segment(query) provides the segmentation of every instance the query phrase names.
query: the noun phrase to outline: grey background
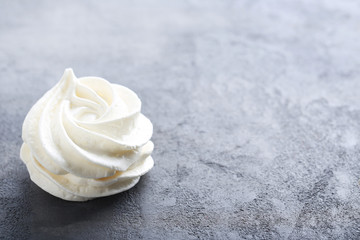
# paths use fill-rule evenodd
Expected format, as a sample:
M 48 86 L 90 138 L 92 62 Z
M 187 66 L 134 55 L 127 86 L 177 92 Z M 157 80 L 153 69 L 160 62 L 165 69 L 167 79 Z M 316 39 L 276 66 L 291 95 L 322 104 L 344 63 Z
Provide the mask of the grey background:
M 239 1 L 27 1 L 0 0 L 0 7 L 0 237 L 4 239 L 119 239 L 123 238 L 172 239 L 354 239 L 360 238 L 360 144 L 360 2 L 356 0 L 332 1 L 253 0 Z M 115 196 L 82 203 L 66 202 L 47 194 L 30 181 L 25 165 L 19 159 L 22 122 L 29 109 L 41 95 L 58 81 L 66 67 L 72 67 L 77 76 L 100 76 L 133 89 L 143 101 L 143 112 L 154 123 L 155 166 L 133 189 Z

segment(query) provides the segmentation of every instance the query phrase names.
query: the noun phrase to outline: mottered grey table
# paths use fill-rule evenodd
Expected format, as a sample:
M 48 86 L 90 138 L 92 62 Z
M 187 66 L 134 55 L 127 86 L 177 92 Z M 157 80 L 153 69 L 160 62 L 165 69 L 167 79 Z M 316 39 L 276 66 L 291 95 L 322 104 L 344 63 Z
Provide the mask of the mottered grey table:
M 360 2 L 356 0 L 338 1 L 277 0 L 217 1 L 24 1 L 0 0 L 0 239 L 285 239 L 360 239 L 360 234 Z M 22 122 L 30 107 L 50 88 L 58 81 L 66 67 L 72 67 L 77 76 L 99 76 L 128 87 L 135 91 L 143 101 L 142 110 L 154 123 L 153 137 L 155 166 L 133 189 L 117 195 L 81 203 L 67 202 L 49 195 L 31 182 L 25 166 L 19 158 Z

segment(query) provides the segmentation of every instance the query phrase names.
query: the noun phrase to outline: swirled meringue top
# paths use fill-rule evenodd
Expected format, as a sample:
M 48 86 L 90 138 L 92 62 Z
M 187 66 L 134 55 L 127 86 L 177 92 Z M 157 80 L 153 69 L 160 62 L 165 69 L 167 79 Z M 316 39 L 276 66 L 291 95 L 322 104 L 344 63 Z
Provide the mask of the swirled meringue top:
M 153 129 L 151 122 L 141 113 L 141 101 L 134 92 L 127 88 L 116 84 L 112 84 L 104 79 L 96 77 L 90 77 L 76 78 L 71 68 L 66 70 L 59 83 L 47 92 L 32 108 L 24 120 L 22 136 L 24 143 L 21 149 L 21 158 L 26 164 L 32 180 L 46 191 L 56 196 L 67 200 L 82 201 L 97 197 L 111 195 L 129 189 L 137 183 L 140 177 L 152 168 L 153 161 L 150 155 L 153 150 L 153 144 L 150 140 Z

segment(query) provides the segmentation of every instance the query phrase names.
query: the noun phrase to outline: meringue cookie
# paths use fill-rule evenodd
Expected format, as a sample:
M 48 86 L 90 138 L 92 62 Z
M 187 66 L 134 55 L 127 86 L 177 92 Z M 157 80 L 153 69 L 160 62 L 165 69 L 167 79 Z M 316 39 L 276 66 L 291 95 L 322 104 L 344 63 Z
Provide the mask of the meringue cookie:
M 72 69 L 66 69 L 60 81 L 41 98 L 37 102 L 28 113 L 23 124 L 22 138 L 24 142 L 21 148 L 20 157 L 26 165 L 30 175 L 31 180 L 44 190 L 57 197 L 71 201 L 85 201 L 91 199 L 115 194 L 127 190 L 135 185 L 143 175 L 153 167 L 154 162 L 151 156 L 154 146 L 150 140 L 153 130 L 152 123 L 141 112 L 141 101 L 134 92 L 127 88 L 116 84 L 112 84 L 104 79 L 96 77 L 90 77 L 76 78 Z

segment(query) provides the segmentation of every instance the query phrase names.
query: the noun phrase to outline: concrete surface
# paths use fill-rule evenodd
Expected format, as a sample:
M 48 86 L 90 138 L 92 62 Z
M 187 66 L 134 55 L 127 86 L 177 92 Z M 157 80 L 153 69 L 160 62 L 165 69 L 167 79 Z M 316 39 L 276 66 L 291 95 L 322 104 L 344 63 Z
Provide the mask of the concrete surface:
M 360 2 L 356 0 L 336 1 L 285 0 L 209 1 L 26 1 L 0 0 L 0 221 L 0 239 L 292 239 L 360 239 L 360 56 Z M 58 81 L 66 67 L 72 67 L 78 76 L 95 75 L 126 86 L 136 91 L 143 101 L 143 112 L 153 121 L 155 150 L 153 155 L 156 165 L 135 188 L 119 195 L 82 203 L 66 202 L 47 194 L 30 181 L 26 168 L 19 158 L 21 139 L 21 126 L 25 115 L 38 98 Z

